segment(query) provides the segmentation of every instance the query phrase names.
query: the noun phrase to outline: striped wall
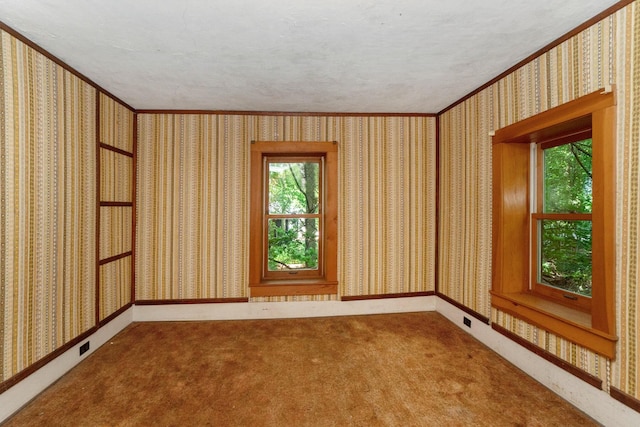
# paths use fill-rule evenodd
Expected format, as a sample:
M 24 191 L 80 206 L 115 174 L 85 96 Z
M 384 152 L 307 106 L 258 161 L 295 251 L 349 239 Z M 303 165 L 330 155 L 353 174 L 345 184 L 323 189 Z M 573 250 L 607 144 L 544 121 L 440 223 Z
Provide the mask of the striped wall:
M 339 141 L 339 295 L 346 296 L 433 291 L 435 268 L 435 119 L 422 117 L 276 116 L 231 115 L 139 114 L 137 207 L 136 298 L 142 300 L 193 299 L 248 297 L 248 237 L 249 145 L 251 140 L 304 141 Z M 322 296 L 255 298 L 254 301 L 324 300 L 337 298 Z
M 96 151 L 96 90 L 5 32 L 0 30 L 0 71 L 2 78 L 0 89 L 0 203 L 0 357 L 0 383 L 13 376 L 92 327 L 95 319 Z
M 102 148 L 100 151 L 100 196 L 102 201 L 121 202 L 132 202 L 133 178 L 133 159 L 125 155 Z
M 433 291 L 437 267 L 440 292 L 544 349 L 630 395 L 640 399 L 638 363 L 638 284 L 640 200 L 640 71 L 640 6 L 635 2 L 440 115 L 439 265 L 435 266 L 436 118 L 421 117 L 292 116 L 140 114 L 137 135 L 135 114 L 5 32 L 0 30 L 0 203 L 0 385 L 131 303 L 135 268 L 137 300 L 162 300 L 248 297 L 248 145 L 250 140 L 336 140 L 340 144 L 339 177 L 339 295 L 259 298 L 251 301 L 323 301 L 342 297 Z M 579 97 L 608 84 L 615 84 L 618 103 L 618 154 L 617 305 L 618 357 L 612 361 L 490 307 L 491 231 L 491 143 L 489 132 Z M 137 177 L 137 241 L 133 243 L 134 186 Z M 136 264 L 126 255 L 136 247 Z
M 99 218 L 100 228 L 99 239 L 99 288 L 98 299 L 99 321 L 103 320 L 132 302 L 133 260 L 133 234 L 134 138 L 134 113 L 101 92 L 99 102 L 100 155 Z
M 612 386 L 640 399 L 637 344 L 638 336 L 638 264 L 640 260 L 637 225 L 640 218 L 640 201 L 637 196 L 640 185 L 640 169 L 638 165 L 640 154 L 640 73 L 637 69 L 640 65 L 640 6 L 634 2 L 539 57 L 440 116 L 440 204 L 441 208 L 440 235 L 439 291 L 447 296 L 574 365 L 602 379 L 605 389 Z M 609 361 L 575 344 L 491 308 L 489 292 L 491 285 L 491 140 L 489 132 L 590 93 L 609 84 L 616 84 L 618 124 L 618 227 L 616 231 L 618 255 L 617 272 L 618 335 L 617 360 Z
M 132 208 L 127 206 L 123 207 L 102 206 L 100 209 L 100 234 L 99 245 L 100 249 L 99 254 L 100 259 L 104 259 L 116 256 L 128 252 L 132 251 L 132 226 L 133 222 L 132 213 Z
M 620 65 L 623 58 L 627 61 L 619 74 L 619 84 L 624 90 L 619 91 L 619 115 L 624 118 L 619 131 L 619 151 L 622 155 L 622 160 L 619 164 L 619 201 L 620 209 L 618 234 L 621 235 L 620 251 L 622 256 L 619 268 L 620 285 L 617 290 L 617 299 L 620 310 L 617 317 L 619 329 L 618 359 L 613 368 L 613 386 L 640 400 L 640 354 L 638 346 L 640 345 L 640 293 L 638 287 L 640 280 L 640 199 L 638 195 L 640 191 L 640 30 L 640 4 L 636 1 L 629 10 L 620 42 L 624 44 L 624 54 L 620 58 Z
M 132 298 L 131 294 L 132 264 L 131 257 L 129 256 L 100 266 L 99 274 L 100 290 L 98 297 L 100 318 L 101 321 L 110 315 L 116 313 L 121 308 L 130 304 Z
M 101 93 L 100 100 L 100 141 L 113 146 L 124 151 L 132 153 L 134 150 L 134 113 L 130 110 L 103 93 Z

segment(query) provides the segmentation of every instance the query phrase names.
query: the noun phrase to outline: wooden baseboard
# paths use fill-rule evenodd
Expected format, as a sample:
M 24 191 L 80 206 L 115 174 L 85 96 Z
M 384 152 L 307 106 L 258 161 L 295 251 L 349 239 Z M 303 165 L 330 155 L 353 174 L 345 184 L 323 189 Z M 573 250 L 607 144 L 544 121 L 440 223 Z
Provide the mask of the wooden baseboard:
M 480 314 L 458 302 L 447 296 L 437 291 L 436 295 L 444 300 L 449 303 L 468 314 L 482 322 L 488 325 L 490 324 L 490 319 Z
M 0 393 L 2 393 L 26 378 L 64 353 L 90 336 L 99 329 L 96 325 L 85 332 L 40 359 L 15 375 L 0 383 Z
M 248 298 L 209 298 L 207 299 L 173 299 L 151 300 L 136 300 L 134 305 L 160 305 L 183 304 L 190 304 L 231 303 L 242 303 L 250 301 Z
M 378 294 L 368 295 L 346 296 L 342 296 L 340 301 L 353 301 L 368 300 L 377 299 L 400 298 L 411 297 L 434 296 L 436 291 L 424 291 L 422 292 L 394 293 L 390 294 Z
M 632 409 L 640 413 L 640 400 L 612 386 L 610 389 L 610 395 L 611 397 Z
M 104 319 L 99 322 L 99 327 L 101 327 L 105 325 L 117 317 L 128 309 L 132 307 L 133 303 L 128 303 L 115 312 L 108 316 Z

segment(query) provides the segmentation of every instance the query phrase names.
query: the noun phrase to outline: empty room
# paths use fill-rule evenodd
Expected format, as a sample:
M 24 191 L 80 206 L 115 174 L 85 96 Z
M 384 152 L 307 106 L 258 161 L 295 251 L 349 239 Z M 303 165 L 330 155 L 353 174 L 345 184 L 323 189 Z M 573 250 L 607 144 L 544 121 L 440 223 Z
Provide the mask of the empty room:
M 0 0 L 0 425 L 236 425 L 241 426 L 640 425 L 640 195 L 640 1 L 623 0 L 349 1 L 66 0 Z

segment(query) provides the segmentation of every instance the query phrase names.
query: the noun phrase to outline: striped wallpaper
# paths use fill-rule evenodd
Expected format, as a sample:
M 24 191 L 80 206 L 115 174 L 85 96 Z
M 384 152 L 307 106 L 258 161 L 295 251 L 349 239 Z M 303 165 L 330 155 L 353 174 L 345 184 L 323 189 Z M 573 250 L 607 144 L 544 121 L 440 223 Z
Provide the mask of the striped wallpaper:
M 269 116 L 235 115 L 139 114 L 137 230 L 142 238 L 137 241 L 136 299 L 147 300 L 248 297 L 248 202 L 249 144 L 251 140 L 308 141 L 339 141 L 339 294 L 347 296 L 428 291 L 434 290 L 435 226 L 435 118 L 417 117 Z M 319 296 L 254 299 L 261 301 L 326 300 L 333 297 Z
M 134 171 L 133 167 L 134 139 L 134 113 L 101 92 L 99 117 L 100 143 L 117 149 L 100 148 L 100 189 L 99 198 L 101 202 L 133 202 Z M 133 256 L 129 256 L 99 266 L 99 319 L 103 320 L 131 302 Z M 103 260 L 129 252 L 133 250 L 133 206 L 100 206 L 99 259 Z
M 619 73 L 619 116 L 623 118 L 619 132 L 619 152 L 623 160 L 619 164 L 619 202 L 620 210 L 618 235 L 622 234 L 619 249 L 622 255 L 619 267 L 620 284 L 618 288 L 617 301 L 619 308 L 618 321 L 620 341 L 617 349 L 619 356 L 614 366 L 614 374 L 613 385 L 640 400 L 640 341 L 640 293 L 637 286 L 640 281 L 640 200 L 638 196 L 640 188 L 640 4 L 634 2 L 624 17 L 624 31 L 621 31 L 619 41 L 621 45 L 619 63 L 623 65 Z
M 635 2 L 531 62 L 440 116 L 439 264 L 435 266 L 436 118 L 420 117 L 287 116 L 156 114 L 140 114 L 138 128 L 136 291 L 139 300 L 192 299 L 248 297 L 248 145 L 251 140 L 336 140 L 339 144 L 339 295 L 257 298 L 252 301 L 321 301 L 353 296 L 433 291 L 437 267 L 440 292 L 500 325 L 630 395 L 640 399 L 638 360 L 638 309 L 640 197 L 640 6 Z M 101 142 L 133 154 L 135 116 L 131 111 L 68 72 L 7 33 L 0 30 L 0 136 L 0 372 L 1 383 L 72 340 L 131 301 L 133 267 L 130 256 L 99 266 L 96 278 L 96 235 L 99 230 L 99 256 L 104 259 L 131 250 L 132 207 L 97 207 L 100 200 L 132 202 L 133 158 L 101 148 L 99 172 L 96 162 L 96 132 Z M 579 97 L 608 84 L 615 84 L 618 103 L 618 244 L 617 287 L 618 357 L 612 361 L 491 307 L 489 293 L 491 278 L 491 131 Z M 99 105 L 99 132 L 96 128 L 96 101 Z M 100 213 L 100 229 L 96 230 L 96 213 Z
M 534 60 L 440 116 L 440 204 L 442 211 L 439 231 L 440 237 L 439 289 L 442 293 L 574 365 L 602 379 L 606 389 L 611 385 L 640 399 L 637 344 L 638 334 L 638 263 L 640 259 L 637 226 L 640 216 L 640 201 L 637 196 L 640 180 L 638 161 L 640 154 L 640 86 L 640 72 L 636 71 L 640 63 L 640 6 L 634 2 Z M 491 143 L 490 132 L 594 91 L 609 84 L 615 84 L 618 103 L 618 224 L 617 302 L 619 307 L 617 332 L 620 338 L 615 361 L 610 361 L 572 343 L 491 308 L 489 292 L 491 285 Z
M 100 260 L 104 259 L 122 254 L 132 250 L 132 226 L 133 222 L 132 215 L 132 208 L 128 206 L 122 207 L 102 206 L 100 209 Z
M 133 125 L 134 121 L 134 113 L 105 94 L 101 93 L 100 96 L 100 142 L 110 145 L 133 154 L 134 129 Z
M 133 186 L 133 158 L 103 148 L 99 151 L 101 156 L 100 163 L 100 193 L 101 201 L 132 202 Z
M 0 89 L 0 134 L 2 138 L 0 146 L 0 325 L 0 381 L 8 379 L 92 327 L 95 319 L 96 151 L 96 90 L 5 32 L 0 30 L 0 71 L 2 78 Z
M 99 307 L 99 319 L 103 320 L 113 313 L 117 312 L 117 310 L 131 302 L 131 296 L 132 266 L 131 257 L 126 257 L 110 263 L 101 265 L 99 275 L 100 284 Z

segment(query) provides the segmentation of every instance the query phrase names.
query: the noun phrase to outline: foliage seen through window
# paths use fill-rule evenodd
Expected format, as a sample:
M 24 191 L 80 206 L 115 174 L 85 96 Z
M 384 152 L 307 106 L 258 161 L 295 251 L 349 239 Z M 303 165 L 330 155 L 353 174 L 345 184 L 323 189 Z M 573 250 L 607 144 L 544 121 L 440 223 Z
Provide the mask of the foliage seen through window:
M 544 284 L 587 297 L 591 297 L 592 275 L 592 228 L 590 220 L 563 219 L 539 219 L 540 244 L 539 271 L 539 279 Z M 585 140 L 544 149 L 543 154 L 544 164 L 543 193 L 543 214 L 590 214 L 592 206 L 592 154 L 591 139 Z
M 319 259 L 319 234 L 321 230 L 320 215 L 320 162 L 316 160 L 311 161 L 271 162 L 268 169 L 268 214 L 267 218 L 268 226 L 268 271 L 291 270 L 313 270 L 318 269 Z

